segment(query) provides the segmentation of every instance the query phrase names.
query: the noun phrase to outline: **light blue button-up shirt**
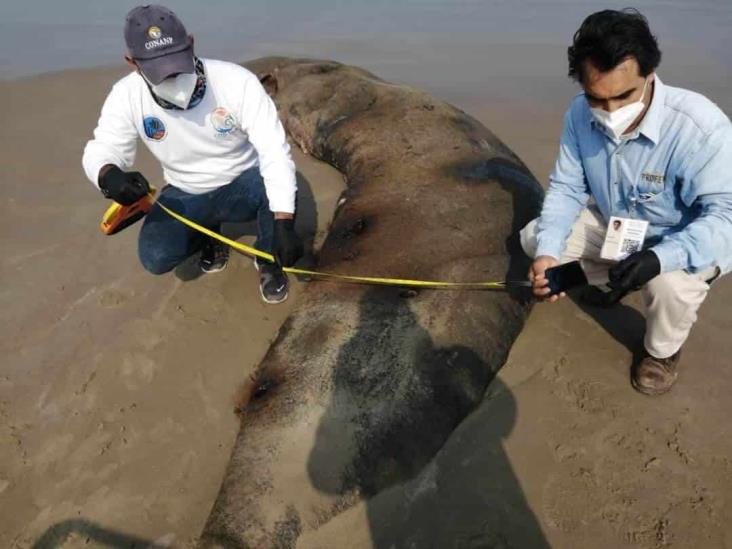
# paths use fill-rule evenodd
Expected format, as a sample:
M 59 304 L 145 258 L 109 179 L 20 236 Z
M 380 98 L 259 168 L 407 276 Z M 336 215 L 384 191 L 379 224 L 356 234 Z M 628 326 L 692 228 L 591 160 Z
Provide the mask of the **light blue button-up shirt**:
M 647 220 L 649 224 L 645 246 L 650 248 L 659 256 L 662 272 L 684 269 L 695 273 L 717 265 L 724 274 L 732 269 L 732 125 L 729 119 L 716 105 L 700 94 L 664 85 L 656 75 L 652 101 L 639 127 L 621 140 L 614 140 L 593 118 L 584 93 L 575 97 L 565 116 L 559 154 L 550 181 L 538 226 L 538 255 L 560 257 L 574 223 L 592 196 L 606 222 L 612 216 Z

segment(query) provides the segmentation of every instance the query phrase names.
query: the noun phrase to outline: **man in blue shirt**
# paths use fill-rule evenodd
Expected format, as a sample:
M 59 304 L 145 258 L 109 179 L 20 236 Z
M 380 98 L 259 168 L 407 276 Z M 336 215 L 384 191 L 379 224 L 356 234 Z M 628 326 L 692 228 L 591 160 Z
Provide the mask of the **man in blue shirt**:
M 536 297 L 553 303 L 565 294 L 550 295 L 545 269 L 579 259 L 592 287 L 585 297 L 593 304 L 612 305 L 630 291 L 640 288 L 647 311 L 644 357 L 632 369 L 632 385 L 643 394 L 660 394 L 668 391 L 676 380 L 681 347 L 686 340 L 712 280 L 732 269 L 732 126 L 726 114 L 700 94 L 663 84 L 655 72 L 662 55 L 644 17 L 635 10 L 606 10 L 590 15 L 578 30 L 568 51 L 569 73 L 584 89 L 571 103 L 564 120 L 559 153 L 540 216 L 521 232 L 523 248 L 535 259 L 529 273 Z M 600 257 L 610 217 L 649 222 L 643 248 L 616 262 Z M 611 290 L 603 293 L 598 287 L 605 285 Z

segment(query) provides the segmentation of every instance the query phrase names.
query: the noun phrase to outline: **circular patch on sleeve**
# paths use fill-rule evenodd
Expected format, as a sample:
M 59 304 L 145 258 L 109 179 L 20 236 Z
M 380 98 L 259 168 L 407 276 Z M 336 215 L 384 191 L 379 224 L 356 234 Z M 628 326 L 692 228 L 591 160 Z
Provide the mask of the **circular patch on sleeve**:
M 145 135 L 149 138 L 156 141 L 160 141 L 164 139 L 167 132 L 164 124 L 159 118 L 152 116 L 146 116 L 143 120 Z

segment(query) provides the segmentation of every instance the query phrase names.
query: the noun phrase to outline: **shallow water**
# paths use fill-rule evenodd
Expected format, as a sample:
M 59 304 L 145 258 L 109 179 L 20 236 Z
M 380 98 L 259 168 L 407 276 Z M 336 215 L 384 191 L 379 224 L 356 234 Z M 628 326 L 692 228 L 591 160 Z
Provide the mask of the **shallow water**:
M 555 53 L 560 67 L 564 65 L 564 50 L 584 17 L 596 9 L 625 6 L 625 2 L 562 0 L 485 1 L 481 0 L 416 0 L 355 2 L 275 0 L 249 2 L 218 0 L 215 4 L 189 0 L 172 0 L 166 4 L 177 12 L 197 39 L 198 52 L 211 57 L 239 60 L 272 53 L 326 57 L 362 65 L 390 78 L 400 77 L 414 83 L 450 81 L 463 86 L 482 81 L 475 71 L 487 68 L 482 59 L 493 61 L 489 50 L 497 44 L 518 46 L 518 50 L 539 46 Z M 74 67 L 108 65 L 120 62 L 124 48 L 122 29 L 125 14 L 137 1 L 63 0 L 27 0 L 23 2 L 4 2 L 0 9 L 0 74 L 7 78 Z M 648 17 L 662 47 L 689 51 L 693 62 L 712 65 L 732 76 L 732 56 L 728 55 L 732 22 L 732 3 L 728 0 L 640 0 L 635 5 Z M 518 72 L 537 68 L 508 61 L 509 68 Z
M 504 140 L 524 159 L 540 180 L 544 180 L 552 167 L 563 111 L 579 87 L 567 77 L 566 47 L 583 19 L 592 12 L 606 7 L 623 8 L 626 2 L 558 0 L 487 1 L 483 0 L 415 0 L 356 2 L 273 0 L 245 3 L 238 0 L 218 0 L 214 6 L 193 0 L 173 0 L 166 4 L 177 12 L 195 38 L 198 54 L 237 62 L 271 54 L 328 58 L 363 67 L 390 81 L 417 86 L 474 114 Z M 21 3 L 0 4 L 0 80 L 71 68 L 121 65 L 124 46 L 122 31 L 124 16 L 136 1 L 65 0 L 61 2 L 26 0 Z M 732 56 L 728 55 L 732 10 L 731 0 L 639 0 L 636 5 L 647 17 L 664 53 L 659 75 L 668 84 L 688 88 L 707 95 L 728 113 L 732 112 Z

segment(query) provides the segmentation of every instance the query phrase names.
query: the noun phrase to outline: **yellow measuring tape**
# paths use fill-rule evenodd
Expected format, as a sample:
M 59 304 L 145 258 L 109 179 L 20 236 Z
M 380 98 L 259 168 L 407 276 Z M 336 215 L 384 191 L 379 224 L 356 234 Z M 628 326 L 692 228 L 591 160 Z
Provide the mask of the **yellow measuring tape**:
M 506 282 L 454 282 L 432 281 L 347 275 L 309 270 L 292 267 L 283 267 L 283 272 L 299 275 L 357 283 L 435 289 L 469 289 L 506 290 Z M 168 208 L 159 201 L 156 203 L 168 214 L 177 220 L 193 229 L 219 241 L 247 255 L 261 258 L 271 262 L 275 261 L 274 257 L 270 254 L 227 238 L 192 221 Z M 529 285 L 523 281 L 517 281 L 517 285 Z

